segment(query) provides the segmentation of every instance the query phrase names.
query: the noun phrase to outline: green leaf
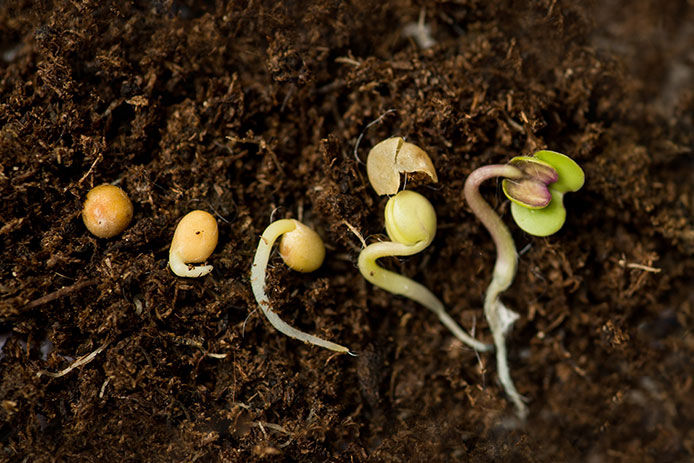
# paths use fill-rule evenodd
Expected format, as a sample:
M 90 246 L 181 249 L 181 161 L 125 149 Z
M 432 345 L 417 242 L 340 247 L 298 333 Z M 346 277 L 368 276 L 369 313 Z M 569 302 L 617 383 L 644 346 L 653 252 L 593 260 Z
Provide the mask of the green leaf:
M 514 202 L 511 205 L 511 212 L 514 219 L 520 228 L 532 235 L 539 236 L 548 236 L 557 232 L 563 226 L 566 216 L 566 211 L 563 205 L 563 193 L 550 189 L 552 195 L 552 199 L 547 207 L 540 209 L 530 209 L 522 206 Z
M 562 193 L 578 191 L 583 185 L 585 180 L 584 172 L 578 164 L 566 155 L 557 152 L 546 150 L 535 152 L 534 157 L 546 162 L 554 168 L 558 174 L 558 180 L 549 186 L 550 190 L 554 189 Z
M 528 233 L 537 236 L 547 236 L 557 232 L 564 224 L 566 217 L 566 211 L 563 204 L 563 193 L 578 191 L 583 185 L 585 181 L 585 176 L 583 171 L 577 163 L 567 156 L 557 152 L 546 150 L 535 152 L 533 157 L 545 162 L 555 169 L 558 175 L 557 181 L 548 185 L 551 196 L 551 200 L 545 208 L 528 208 L 516 201 L 511 204 L 512 215 L 519 227 Z

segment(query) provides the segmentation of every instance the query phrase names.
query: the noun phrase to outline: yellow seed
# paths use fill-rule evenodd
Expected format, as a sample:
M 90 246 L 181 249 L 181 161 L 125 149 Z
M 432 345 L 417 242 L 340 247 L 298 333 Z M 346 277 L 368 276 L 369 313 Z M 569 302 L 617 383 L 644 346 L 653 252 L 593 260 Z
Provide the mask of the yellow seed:
M 133 206 L 126 193 L 119 187 L 112 185 L 105 184 L 96 187 L 89 191 L 83 206 L 82 217 L 86 227 L 92 234 L 100 238 L 111 238 L 123 232 L 130 222 L 133 215 Z
M 172 240 L 171 246 L 186 263 L 199 263 L 204 261 L 213 253 L 218 241 L 218 228 L 216 220 L 210 213 L 200 210 L 194 210 L 186 215 L 179 221 Z
M 304 272 L 312 272 L 316 270 L 321 266 L 325 256 L 325 247 L 321 238 L 315 231 L 298 221 L 294 220 L 296 228 L 282 236 L 279 247 L 280 254 L 286 264 L 295 271 Z
M 212 266 L 196 267 L 192 269 L 188 269 L 187 263 L 202 263 L 213 253 L 218 241 L 218 229 L 216 219 L 206 211 L 196 210 L 187 214 L 180 220 L 174 233 L 169 253 L 169 265 L 178 276 L 195 277 L 203 276 L 212 270 Z
M 385 210 L 385 223 L 387 232 L 391 240 L 411 246 L 421 241 L 427 246 L 432 242 L 436 232 L 437 220 L 435 210 L 429 201 L 422 195 L 410 190 L 403 190 L 388 200 Z

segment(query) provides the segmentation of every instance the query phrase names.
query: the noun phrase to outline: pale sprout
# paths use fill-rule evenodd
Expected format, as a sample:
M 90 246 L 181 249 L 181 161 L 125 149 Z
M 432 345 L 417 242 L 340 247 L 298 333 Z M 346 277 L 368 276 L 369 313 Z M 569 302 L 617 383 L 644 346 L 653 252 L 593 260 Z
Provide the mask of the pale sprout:
M 385 224 L 388 235 L 392 241 L 376 242 L 364 248 L 359 255 L 358 266 L 365 279 L 373 284 L 394 294 L 404 296 L 421 304 L 436 314 L 440 321 L 462 342 L 479 351 L 488 351 L 492 347 L 473 338 L 463 330 L 447 312 L 442 302 L 425 286 L 404 276 L 388 270 L 378 265 L 377 259 L 390 256 L 409 256 L 420 252 L 430 245 L 436 233 L 437 220 L 435 210 L 429 201 L 422 195 L 413 191 L 405 190 L 390 198 L 385 207 Z
M 285 335 L 295 339 L 341 353 L 351 353 L 347 347 L 322 339 L 299 330 L 284 322 L 274 311 L 265 290 L 266 271 L 273 244 L 281 235 L 280 254 L 286 264 L 294 270 L 302 272 L 312 272 L 321 266 L 325 256 L 325 249 L 322 239 L 315 231 L 298 221 L 291 219 L 282 219 L 274 222 L 267 227 L 261 236 L 251 270 L 251 284 L 255 298 L 264 314 L 273 327 Z
M 218 227 L 215 218 L 206 211 L 194 210 L 186 215 L 180 220 L 174 233 L 169 253 L 169 266 L 175 275 L 193 278 L 204 276 L 211 272 L 213 268 L 211 265 L 193 266 L 187 265 L 205 262 L 213 252 L 218 242 Z

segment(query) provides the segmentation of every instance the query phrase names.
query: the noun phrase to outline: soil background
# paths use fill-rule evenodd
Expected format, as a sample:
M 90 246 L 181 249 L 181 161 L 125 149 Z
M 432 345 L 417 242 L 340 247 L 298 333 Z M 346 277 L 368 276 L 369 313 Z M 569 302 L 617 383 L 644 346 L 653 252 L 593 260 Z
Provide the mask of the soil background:
M 679 462 L 694 461 L 694 291 L 694 160 L 694 6 L 691 1 L 392 1 L 388 2 L 58 1 L 0 0 L 0 462 L 262 461 L 339 462 L 375 461 Z M 517 278 L 502 299 L 522 315 L 509 337 L 511 372 L 531 411 L 527 422 L 519 422 L 499 385 L 493 356 L 464 349 L 427 309 L 368 285 L 355 267 L 361 244 L 347 223 L 373 242 L 384 236 L 382 199 L 369 187 L 362 162 L 371 146 L 388 136 L 403 136 L 428 151 L 438 171 L 438 185 L 409 179 L 407 186 L 425 194 L 438 210 L 439 229 L 431 247 L 407 259 L 383 259 L 383 265 L 418 280 L 440 296 L 455 319 L 485 341 L 491 339 L 480 307 L 496 255 L 492 240 L 463 200 L 463 180 L 476 167 L 546 148 L 569 154 L 585 168 L 587 182 L 582 191 L 566 196 L 568 221 L 558 234 L 545 238 L 530 237 L 513 224 L 498 183 L 485 184 L 483 194 L 509 225 L 521 255 Z M 249 286 L 249 268 L 261 233 L 273 218 L 302 218 L 322 235 L 329 251 L 323 267 L 310 275 L 291 271 L 273 254 L 267 290 L 280 316 L 297 327 L 351 347 L 359 357 L 339 356 L 277 334 L 259 312 Z M 177 220 L 191 209 L 204 209 L 217 216 L 221 234 L 210 275 L 194 281 L 175 277 L 167 267 L 168 248 Z M 136 207 L 132 224 L 120 237 L 96 240 L 84 229 L 79 210 L 90 187 L 115 182 L 125 189 Z M 59 377 L 36 373 L 59 371 L 92 352 L 89 362 Z M 422 18 L 431 42 L 404 33 Z

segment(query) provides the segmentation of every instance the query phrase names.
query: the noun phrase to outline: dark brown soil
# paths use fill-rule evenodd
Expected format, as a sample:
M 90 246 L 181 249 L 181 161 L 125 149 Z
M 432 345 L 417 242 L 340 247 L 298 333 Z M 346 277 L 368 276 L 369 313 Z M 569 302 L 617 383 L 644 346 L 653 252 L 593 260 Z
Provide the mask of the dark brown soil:
M 0 2 L 0 328 L 0 460 L 11 462 L 76 461 L 123 462 L 150 461 L 351 461 L 681 462 L 694 460 L 694 291 L 694 120 L 694 9 L 689 1 L 611 1 L 580 5 L 574 1 L 342 2 L 61 1 L 9 0 Z M 522 315 L 508 341 L 515 385 L 529 399 L 530 419 L 519 424 L 497 381 L 494 357 L 465 349 L 425 308 L 366 284 L 355 266 L 361 244 L 345 222 L 372 240 L 383 233 L 383 198 L 376 197 L 352 151 L 366 125 L 393 109 L 365 133 L 358 156 L 387 136 L 400 135 L 428 150 L 438 170 L 439 184 L 413 186 L 433 200 L 441 225 L 433 245 L 420 255 L 384 263 L 424 283 L 441 297 L 455 318 L 486 340 L 491 340 L 480 308 L 496 254 L 489 236 L 462 199 L 463 180 L 474 168 L 545 148 L 568 153 L 584 166 L 587 181 L 583 191 L 567 196 L 568 220 L 561 232 L 548 238 L 531 238 L 512 224 L 500 188 L 491 181 L 483 193 L 508 222 L 522 255 L 517 278 L 503 300 Z M 249 284 L 249 269 L 259 235 L 273 217 L 301 217 L 325 238 L 329 255 L 319 272 L 299 275 L 273 257 L 267 290 L 282 317 L 290 323 L 357 350 L 359 357 L 338 356 L 279 335 L 258 312 Z M 176 278 L 167 267 L 168 247 L 178 218 L 196 207 L 217 215 L 221 232 L 212 275 L 195 281 Z M 87 190 L 104 182 L 119 182 L 135 203 L 134 221 L 122 236 L 107 241 L 92 237 L 81 224 L 80 209 Z M 436 45 L 424 50 L 402 31 L 423 13 Z M 56 379 L 38 371 L 57 372 L 95 350 L 91 361 Z

